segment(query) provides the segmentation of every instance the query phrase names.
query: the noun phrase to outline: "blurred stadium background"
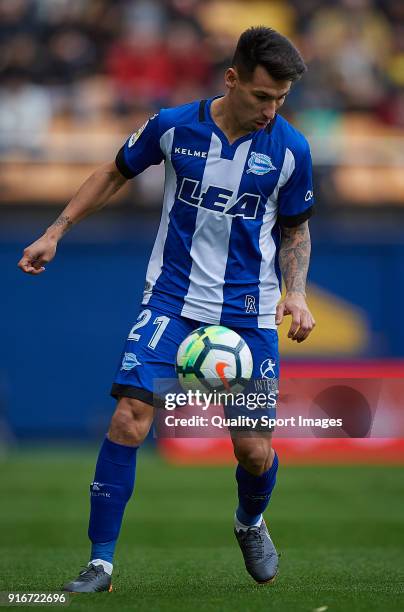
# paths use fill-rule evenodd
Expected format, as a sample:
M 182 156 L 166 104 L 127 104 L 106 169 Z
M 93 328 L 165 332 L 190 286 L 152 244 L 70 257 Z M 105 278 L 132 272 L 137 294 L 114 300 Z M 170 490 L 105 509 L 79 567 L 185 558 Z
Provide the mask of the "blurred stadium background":
M 114 157 L 125 138 L 161 107 L 223 92 L 223 70 L 228 65 L 239 33 L 251 24 L 267 23 L 291 37 L 306 58 L 310 70 L 294 88 L 283 111 L 308 137 L 313 151 L 317 212 L 312 222 L 313 250 L 309 288 L 310 303 L 318 323 L 315 333 L 301 346 L 286 341 L 286 328 L 280 331 L 284 367 L 291 361 L 371 364 L 372 376 L 404 373 L 404 282 L 404 4 L 399 0 L 286 1 L 167 0 L 2 0 L 0 4 L 0 249 L 4 277 L 1 313 L 0 411 L 4 434 L 20 439 L 53 438 L 98 438 L 105 427 L 114 404 L 107 393 L 128 326 L 137 312 L 146 267 L 160 213 L 163 167 L 153 167 L 132 182 L 104 211 L 75 228 L 60 245 L 57 258 L 40 278 L 23 277 L 15 268 L 22 249 L 50 224 L 83 180 L 99 164 Z
M 302 346 L 286 342 L 286 325 L 280 330 L 284 375 L 323 376 L 404 378 L 404 14 L 403 0 L 249 0 L 0 0 L 0 250 L 3 289 L 0 304 L 0 447 L 4 502 L 2 506 L 3 556 L 14 561 L 3 572 L 3 588 L 31 586 L 24 563 L 35 562 L 37 589 L 53 586 L 60 545 L 67 562 L 81 563 L 88 547 L 85 540 L 87 513 L 85 493 L 95 459 L 95 446 L 103 436 L 114 406 L 108 390 L 129 325 L 137 314 L 145 270 L 159 220 L 163 168 L 155 166 L 130 183 L 108 207 L 73 230 L 60 244 L 57 258 L 40 277 L 23 276 L 16 266 L 23 248 L 46 229 L 87 175 L 100 163 L 114 158 L 124 139 L 160 108 L 223 92 L 223 76 L 240 32 L 250 25 L 266 24 L 291 37 L 306 59 L 309 71 L 295 87 L 282 111 L 308 138 L 312 146 L 317 211 L 311 223 L 313 251 L 308 294 L 318 325 L 313 335 Z M 401 468 L 285 468 L 275 511 L 278 527 L 276 535 L 291 553 L 285 576 L 293 592 L 287 594 L 281 582 L 279 609 L 298 610 L 293 591 L 304 592 L 297 576 L 310 588 L 313 560 L 300 556 L 316 542 L 316 568 L 327 568 L 328 602 L 345 601 L 345 610 L 399 610 L 394 571 L 403 552 L 398 546 L 403 494 Z M 164 587 L 179 610 L 176 589 L 183 588 L 184 562 L 195 569 L 195 559 L 182 535 L 184 521 L 197 536 L 194 546 L 208 550 L 219 542 L 219 558 L 231 568 L 236 551 L 213 523 L 207 497 L 220 498 L 223 527 L 234 506 L 234 491 L 229 468 L 220 468 L 215 486 L 207 466 L 195 474 L 207 486 L 204 503 L 188 471 L 172 467 L 169 473 L 162 461 L 228 463 L 232 454 L 223 441 L 175 441 L 162 447 L 162 457 L 156 457 L 152 438 L 139 487 L 150 497 L 131 508 L 125 533 L 129 542 L 139 541 L 135 520 L 149 524 L 150 540 L 140 534 L 145 556 L 139 566 L 150 571 L 148 559 L 156 563 L 148 585 L 149 599 L 139 599 L 139 609 L 157 609 L 150 598 L 158 592 L 158 573 L 167 571 L 149 545 L 173 547 L 186 555 L 172 560 L 181 570 Z M 390 432 L 387 439 L 280 441 L 282 459 L 297 463 L 404 463 L 403 442 Z M 209 579 L 201 585 L 190 576 L 183 605 L 215 610 L 222 596 L 233 610 L 249 608 L 243 593 L 223 587 L 226 576 L 214 573 L 209 577 L 216 591 L 208 607 Z M 155 491 L 161 491 L 172 515 L 180 513 L 165 530 L 157 511 L 161 498 Z M 341 586 L 361 567 L 362 572 L 351 600 Z M 179 482 L 193 491 L 188 501 L 177 507 Z M 375 575 L 391 576 L 382 594 L 375 591 Z M 402 409 L 402 386 L 391 400 L 394 410 Z M 255 610 L 266 609 L 265 597 L 255 592 Z M 64 516 L 63 538 L 54 516 Z M 323 597 L 308 599 L 311 608 L 327 599 Z M 30 503 L 30 520 L 18 509 Z M 303 513 L 299 526 L 294 510 L 297 503 Z M 78 479 L 83 498 L 73 495 Z M 334 533 L 329 533 L 326 517 L 332 518 Z M 373 497 L 376 488 L 381 486 L 383 499 Z M 122 545 L 122 558 L 130 559 L 128 549 Z M 62 444 L 76 456 L 54 448 Z M 213 552 L 203 557 L 209 566 Z

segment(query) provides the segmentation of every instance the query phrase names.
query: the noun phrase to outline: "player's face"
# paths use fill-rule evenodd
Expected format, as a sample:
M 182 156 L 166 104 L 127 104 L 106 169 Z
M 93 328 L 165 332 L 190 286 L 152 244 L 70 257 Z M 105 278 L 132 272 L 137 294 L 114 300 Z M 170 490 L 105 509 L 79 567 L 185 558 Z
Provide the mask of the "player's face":
M 274 80 L 262 66 L 257 66 L 250 80 L 246 81 L 241 79 L 238 74 L 236 69 L 230 68 L 227 70 L 225 78 L 232 104 L 232 111 L 239 126 L 249 132 L 265 128 L 274 117 L 278 110 L 283 104 L 292 84 L 290 80 L 280 81 Z

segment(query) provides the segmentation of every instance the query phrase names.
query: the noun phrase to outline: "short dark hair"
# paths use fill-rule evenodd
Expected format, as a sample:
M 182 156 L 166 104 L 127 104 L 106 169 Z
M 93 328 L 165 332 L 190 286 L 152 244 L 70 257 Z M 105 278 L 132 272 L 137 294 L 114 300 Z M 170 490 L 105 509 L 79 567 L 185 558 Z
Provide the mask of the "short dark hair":
M 251 27 L 242 33 L 238 41 L 233 59 L 232 64 L 237 70 L 241 79 L 246 80 L 250 79 L 256 67 L 260 65 L 264 67 L 272 78 L 279 81 L 284 80 L 297 81 L 307 69 L 307 68 L 301 55 L 288 38 L 271 28 L 263 26 Z

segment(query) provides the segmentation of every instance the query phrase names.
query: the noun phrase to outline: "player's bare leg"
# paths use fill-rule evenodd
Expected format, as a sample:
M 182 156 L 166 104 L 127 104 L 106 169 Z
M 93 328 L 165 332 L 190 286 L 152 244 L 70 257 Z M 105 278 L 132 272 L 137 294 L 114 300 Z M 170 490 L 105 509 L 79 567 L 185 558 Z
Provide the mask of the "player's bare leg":
M 139 446 L 145 439 L 148 434 L 154 418 L 154 410 L 150 405 L 137 399 L 123 397 L 118 400 L 115 412 L 111 420 L 110 427 L 107 434 L 109 439 L 116 443 L 131 446 Z
M 112 591 L 111 580 L 113 555 L 120 529 L 126 504 L 129 500 L 134 489 L 137 450 L 148 434 L 153 420 L 153 407 L 137 399 L 123 397 L 118 400 L 116 409 L 111 421 L 110 428 L 101 448 L 97 463 L 94 480 L 90 486 L 91 496 L 91 510 L 89 528 L 89 536 L 92 543 L 90 562 L 77 578 L 64 586 L 64 590 L 72 592 Z
M 247 435 L 248 432 L 244 432 L 240 435 L 234 435 L 232 438 L 233 447 L 235 456 L 242 467 L 250 473 L 256 476 L 260 476 L 272 466 L 275 454 L 272 448 L 272 435 L 270 434 L 265 437 L 259 437 L 255 434 L 251 435 Z
M 247 570 L 258 583 L 269 583 L 275 578 L 278 567 L 278 556 L 274 545 L 269 535 L 268 530 L 262 515 L 268 504 L 275 484 L 278 465 L 278 458 L 272 447 L 272 435 L 260 437 L 244 433 L 231 436 L 235 455 L 239 462 L 236 474 L 238 489 L 239 505 L 236 512 L 234 532 L 242 552 Z

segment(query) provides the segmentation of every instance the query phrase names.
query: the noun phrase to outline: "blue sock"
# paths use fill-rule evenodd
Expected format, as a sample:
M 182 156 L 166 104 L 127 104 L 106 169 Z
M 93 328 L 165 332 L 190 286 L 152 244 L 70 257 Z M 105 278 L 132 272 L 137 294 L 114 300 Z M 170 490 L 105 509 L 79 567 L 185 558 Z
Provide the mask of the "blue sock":
M 272 467 L 261 476 L 256 476 L 250 473 L 238 464 L 236 472 L 236 477 L 238 485 L 238 491 L 239 505 L 236 512 L 237 519 L 242 523 L 246 525 L 252 525 L 258 522 L 262 514 L 268 505 L 272 492 L 276 482 L 276 476 L 278 468 L 278 457 L 275 452 Z
M 111 563 L 120 529 L 126 504 L 130 498 L 134 488 L 135 478 L 137 447 L 131 447 L 115 443 L 106 437 L 101 447 L 96 466 L 94 480 L 90 486 L 90 494 L 91 508 L 88 532 L 89 537 L 92 543 L 91 559 L 102 559 Z

